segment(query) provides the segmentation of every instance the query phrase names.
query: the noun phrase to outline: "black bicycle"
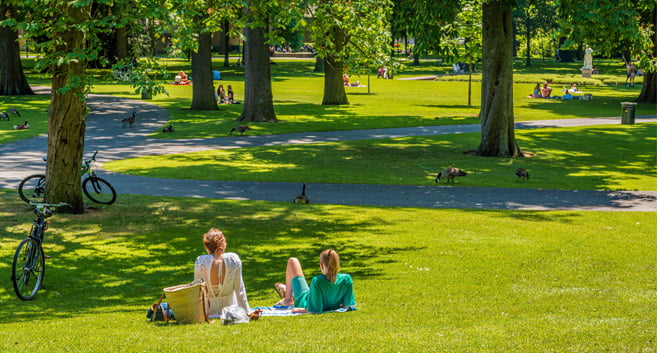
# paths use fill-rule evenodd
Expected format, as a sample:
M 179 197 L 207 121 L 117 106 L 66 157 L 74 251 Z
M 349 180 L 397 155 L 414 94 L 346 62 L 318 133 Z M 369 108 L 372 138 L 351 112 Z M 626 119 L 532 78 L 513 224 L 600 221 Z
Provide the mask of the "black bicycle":
M 97 176 L 92 167 L 92 163 L 96 161 L 97 150 L 90 159 L 84 160 L 81 169 L 81 176 L 87 175 L 82 184 L 82 188 L 85 195 L 94 202 L 101 204 L 113 204 L 116 200 L 116 192 L 112 185 L 107 181 Z M 35 174 L 27 177 L 21 181 L 18 188 L 18 192 L 21 199 L 28 203 L 33 202 L 44 202 L 46 179 L 44 174 Z
M 32 300 L 42 286 L 45 273 L 45 259 L 42 244 L 48 224 L 45 219 L 52 215 L 54 209 L 63 206 L 71 206 L 66 203 L 51 204 L 30 202 L 37 217 L 34 221 L 28 237 L 21 242 L 16 250 L 13 261 L 11 278 L 13 283 L 13 287 L 16 294 L 21 300 Z

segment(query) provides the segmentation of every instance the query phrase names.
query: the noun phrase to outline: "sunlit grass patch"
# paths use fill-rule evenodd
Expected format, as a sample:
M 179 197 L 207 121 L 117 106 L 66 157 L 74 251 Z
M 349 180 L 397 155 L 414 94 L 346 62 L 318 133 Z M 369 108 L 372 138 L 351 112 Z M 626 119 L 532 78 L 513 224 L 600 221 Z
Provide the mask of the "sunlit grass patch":
M 639 124 L 632 125 L 555 128 L 517 131 L 517 138 L 522 149 L 535 155 L 528 158 L 491 158 L 470 156 L 464 152 L 478 148 L 479 134 L 465 134 L 338 142 L 285 146 L 244 148 L 237 150 L 215 150 L 178 155 L 150 156 L 111 162 L 103 166 L 109 170 L 130 174 L 179 179 L 268 181 L 426 185 L 433 184 L 435 175 L 444 168 L 455 167 L 465 170 L 469 175 L 455 181 L 459 186 L 511 187 L 555 189 L 656 190 L 656 124 Z M 520 167 L 526 168 L 532 176 L 528 182 L 520 181 L 513 173 Z

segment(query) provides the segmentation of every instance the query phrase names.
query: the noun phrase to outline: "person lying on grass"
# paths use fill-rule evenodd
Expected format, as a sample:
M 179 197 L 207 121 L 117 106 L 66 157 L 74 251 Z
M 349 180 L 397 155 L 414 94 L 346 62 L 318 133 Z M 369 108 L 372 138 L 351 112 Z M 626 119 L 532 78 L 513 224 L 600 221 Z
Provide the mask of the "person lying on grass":
M 353 289 L 353 282 L 350 274 L 339 274 L 340 259 L 338 253 L 332 249 L 326 249 L 320 255 L 320 267 L 322 274 L 312 278 L 310 288 L 306 281 L 298 258 L 290 258 L 287 263 L 286 274 L 286 284 L 276 283 L 275 288 L 282 298 L 276 305 L 283 306 L 294 306 L 293 312 L 302 313 L 319 313 L 344 307 L 351 307 L 356 305 Z
M 242 266 L 241 261 L 237 254 L 231 252 L 225 253 L 226 245 L 226 240 L 223 233 L 219 229 L 211 228 L 203 237 L 204 246 L 208 255 L 202 255 L 197 257 L 194 267 L 194 280 L 201 279 L 207 284 L 210 307 L 207 313 L 209 318 L 219 318 L 224 308 L 232 305 L 236 305 L 244 309 L 246 313 L 250 312 L 247 296 L 242 275 Z

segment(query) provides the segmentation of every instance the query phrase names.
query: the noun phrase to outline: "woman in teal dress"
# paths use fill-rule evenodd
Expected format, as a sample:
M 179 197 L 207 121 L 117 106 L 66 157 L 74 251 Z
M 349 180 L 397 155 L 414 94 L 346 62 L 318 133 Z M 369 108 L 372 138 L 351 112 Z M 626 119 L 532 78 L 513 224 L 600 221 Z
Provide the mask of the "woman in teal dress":
M 348 307 L 352 307 L 356 305 L 353 289 L 353 281 L 349 274 L 338 273 L 340 264 L 339 254 L 334 249 L 326 249 L 320 255 L 320 267 L 322 275 L 314 276 L 309 287 L 304 276 L 300 262 L 297 258 L 290 258 L 287 263 L 286 274 L 286 284 L 278 283 L 274 286 L 282 299 L 276 304 L 283 306 L 295 306 L 294 312 L 307 312 L 316 313 Z

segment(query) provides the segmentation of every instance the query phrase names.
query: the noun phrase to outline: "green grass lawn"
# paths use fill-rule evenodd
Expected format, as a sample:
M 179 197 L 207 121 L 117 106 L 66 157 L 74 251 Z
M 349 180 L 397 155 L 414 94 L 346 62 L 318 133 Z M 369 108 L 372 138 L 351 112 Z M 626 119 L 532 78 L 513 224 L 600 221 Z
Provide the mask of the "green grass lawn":
M 284 146 L 275 146 L 207 151 L 185 154 L 143 157 L 105 163 L 103 168 L 123 173 L 154 177 L 179 179 L 310 182 L 373 184 L 395 184 L 424 185 L 433 184 L 435 175 L 444 168 L 452 166 L 466 170 L 470 175 L 456 180 L 456 186 L 519 187 L 553 189 L 656 190 L 656 124 L 647 124 L 562 128 L 549 128 L 533 130 L 517 130 L 518 141 L 524 151 L 533 153 L 534 157 L 518 159 L 475 157 L 463 153 L 478 147 L 479 133 L 352 141 Z M 520 166 L 530 171 L 531 179 L 526 182 L 518 180 L 514 173 Z
M 81 215 L 55 214 L 45 240 L 45 252 L 53 258 L 47 261 L 46 287 L 32 303 L 16 299 L 8 279 L 14 249 L 28 231 L 32 215 L 12 190 L 0 190 L 0 271 L 6 275 L 0 294 L 3 307 L 0 317 L 0 352 L 134 352 L 153 351 L 190 352 L 209 351 L 232 352 L 424 352 L 635 352 L 656 351 L 656 221 L 654 212 L 490 211 L 363 207 L 127 196 L 121 194 L 117 204 Z M 277 299 L 272 283 L 282 280 L 287 256 L 299 257 L 309 277 L 318 274 L 317 255 L 324 248 L 334 247 L 342 255 L 343 271 L 354 276 L 358 312 L 282 318 L 267 317 L 253 323 L 231 326 L 215 324 L 161 326 L 146 321 L 146 308 L 159 297 L 162 288 L 192 281 L 194 258 L 203 253 L 201 235 L 212 225 L 225 230 L 229 251 L 237 252 L 243 260 L 245 282 L 251 306 L 272 305 Z
M 323 74 L 312 72 L 314 60 L 275 60 L 276 65 L 272 65 L 272 83 L 276 116 L 283 122 L 276 124 L 251 124 L 250 134 L 273 134 L 291 132 L 320 131 L 455 124 L 479 123 L 480 75 L 475 75 L 471 94 L 472 106 L 468 106 L 468 84 L 465 75 L 445 76 L 438 81 L 375 79 L 376 75 L 353 75 L 352 79 L 367 84 L 368 88 L 347 87 L 350 106 L 320 106 L 323 93 Z M 561 119 L 584 117 L 599 117 L 620 116 L 622 102 L 637 99 L 642 83 L 633 88 L 617 85 L 625 79 L 624 67 L 613 61 L 600 63 L 601 74 L 592 79 L 581 79 L 577 63 L 560 63 L 536 60 L 529 69 L 517 60 L 515 67 L 514 103 L 516 120 Z M 170 96 L 162 95 L 154 97 L 153 102 L 167 109 L 176 131 L 173 135 L 154 131 L 154 136 L 161 138 L 191 138 L 224 136 L 233 127 L 242 110 L 242 105 L 222 105 L 218 111 L 189 111 L 193 87 L 165 84 Z M 528 99 L 535 82 L 554 80 L 555 93 L 559 93 L 561 87 L 575 81 L 581 83 L 582 90 L 595 96 L 593 101 L 572 101 Z M 90 70 L 94 78 L 93 92 L 140 99 L 128 84 L 116 84 L 107 70 Z M 238 100 L 243 101 L 244 85 L 243 68 L 233 66 L 225 68 L 222 60 L 215 59 L 214 68 L 222 72 L 222 80 L 214 83 L 233 86 Z M 447 68 L 434 61 L 423 61 L 419 67 L 407 65 L 395 78 L 442 74 Z M 49 97 L 40 97 L 30 101 L 42 100 L 33 110 L 27 105 L 35 125 L 33 132 L 16 135 L 21 137 L 45 132 L 45 117 L 37 114 L 45 111 Z M 161 81 L 171 83 L 176 72 L 182 69 L 189 72 L 190 62 L 178 59 L 162 60 L 172 76 Z M 30 84 L 50 85 L 48 79 L 30 71 L 31 64 L 26 60 Z M 656 115 L 656 105 L 638 104 L 637 115 Z M 8 141 L 11 127 L 0 122 L 0 143 Z M 0 104 L 0 111 L 12 106 L 14 97 L 7 97 Z

